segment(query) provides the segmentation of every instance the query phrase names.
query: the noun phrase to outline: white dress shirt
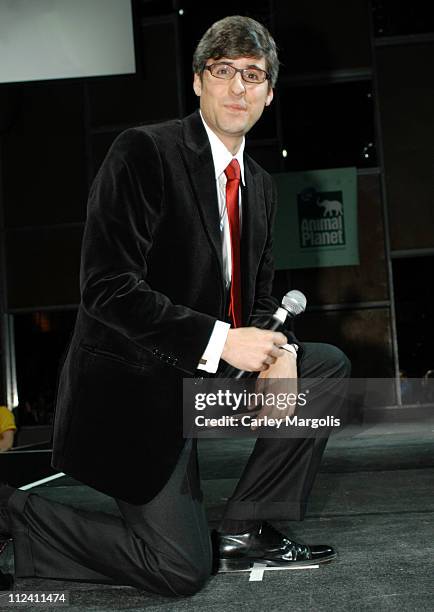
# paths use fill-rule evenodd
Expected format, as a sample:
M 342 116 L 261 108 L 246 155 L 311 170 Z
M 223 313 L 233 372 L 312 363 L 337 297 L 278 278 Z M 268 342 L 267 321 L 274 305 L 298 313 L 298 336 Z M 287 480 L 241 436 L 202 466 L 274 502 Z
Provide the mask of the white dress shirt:
M 226 187 L 227 179 L 224 171 L 233 159 L 237 160 L 240 166 L 241 182 L 245 186 L 244 161 L 243 157 L 245 144 L 244 137 L 236 155 L 231 153 L 213 131 L 209 128 L 200 112 L 201 118 L 209 139 L 214 165 L 219 210 L 220 228 L 222 239 L 222 251 L 223 271 L 226 290 L 230 287 L 232 272 L 232 265 L 230 231 L 226 202 Z M 217 370 L 230 327 L 230 324 L 220 321 L 216 321 L 207 346 L 197 368 L 214 374 Z M 239 192 L 240 230 L 242 226 L 242 200 L 240 187 Z M 296 347 L 286 344 L 283 348 L 296 354 Z
M 214 164 L 220 223 L 220 230 L 222 238 L 222 252 L 223 272 L 226 290 L 231 285 L 232 265 L 230 231 L 226 202 L 226 187 L 227 179 L 224 171 L 233 159 L 237 159 L 240 166 L 241 182 L 245 185 L 243 152 L 244 154 L 245 140 L 244 137 L 239 149 L 235 156 L 231 153 L 213 131 L 209 128 L 200 112 L 201 118 L 209 139 Z M 230 326 L 230 324 L 220 321 L 216 321 L 214 328 L 198 368 L 214 374 L 217 371 L 220 359 Z M 240 229 L 242 220 L 241 188 L 239 190 Z

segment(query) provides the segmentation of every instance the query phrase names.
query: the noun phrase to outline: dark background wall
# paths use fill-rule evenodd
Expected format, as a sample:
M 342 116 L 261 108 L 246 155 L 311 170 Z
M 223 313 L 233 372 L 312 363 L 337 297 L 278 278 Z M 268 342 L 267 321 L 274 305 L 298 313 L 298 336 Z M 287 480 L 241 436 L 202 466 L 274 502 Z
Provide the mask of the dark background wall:
M 358 173 L 360 266 L 279 271 L 276 276 L 274 293 L 279 297 L 291 287 L 302 289 L 308 296 L 309 309 L 296 328 L 302 339 L 332 342 L 342 347 L 353 361 L 354 376 L 397 377 L 401 367 L 409 376 L 421 376 L 434 365 L 432 350 L 434 319 L 432 308 L 434 243 L 434 84 L 434 18 L 429 3 L 382 0 L 304 0 L 303 4 L 279 0 L 222 1 L 213 9 L 191 0 L 136 0 L 134 5 L 138 70 L 136 75 L 7 85 L 0 85 L 0 188 L 3 280 L 2 285 L 2 400 L 11 401 L 11 352 L 15 351 L 22 419 L 37 420 L 38 406 L 52 405 L 59 361 L 69 339 L 79 298 L 78 283 L 80 244 L 84 223 L 88 188 L 112 140 L 128 126 L 184 116 L 198 105 L 191 88 L 191 54 L 199 38 L 214 20 L 230 14 L 250 15 L 266 24 L 277 39 L 282 66 L 274 103 L 248 137 L 247 149 L 270 172 L 356 166 Z

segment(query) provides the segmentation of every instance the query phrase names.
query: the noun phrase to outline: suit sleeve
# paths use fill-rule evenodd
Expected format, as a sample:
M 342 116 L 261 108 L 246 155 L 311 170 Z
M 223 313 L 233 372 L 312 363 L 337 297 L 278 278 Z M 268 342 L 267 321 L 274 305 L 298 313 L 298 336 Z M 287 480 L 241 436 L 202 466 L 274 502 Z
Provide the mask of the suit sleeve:
M 273 239 L 273 232 L 276 213 L 277 197 L 277 190 L 269 175 L 264 176 L 269 186 L 265 190 L 267 200 L 267 239 L 265 247 L 260 263 L 256 280 L 254 304 L 249 325 L 261 328 L 266 328 L 271 316 L 276 310 L 280 304 L 277 299 L 272 296 L 272 290 L 274 274 Z M 294 343 L 300 348 L 300 344 L 295 335 L 292 328 L 292 320 L 288 318 L 283 326 L 281 330 L 287 337 L 289 343 Z
M 155 290 L 147 283 L 148 267 L 148 255 L 156 236 L 164 211 L 164 181 L 163 166 L 158 148 L 150 134 L 136 128 L 127 131 L 120 135 L 111 148 L 92 186 L 89 198 L 87 219 L 83 242 L 80 281 L 83 306 L 87 314 L 120 333 L 143 348 L 169 355 L 171 364 L 189 373 L 194 373 L 212 332 L 216 319 L 182 305 L 172 303 L 169 296 Z

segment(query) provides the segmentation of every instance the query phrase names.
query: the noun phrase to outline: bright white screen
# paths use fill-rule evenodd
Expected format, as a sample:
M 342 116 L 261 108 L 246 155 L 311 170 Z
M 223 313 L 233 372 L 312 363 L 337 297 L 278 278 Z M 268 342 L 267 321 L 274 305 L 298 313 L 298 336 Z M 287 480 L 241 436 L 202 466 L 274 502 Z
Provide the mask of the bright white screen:
M 130 0 L 0 0 L 0 82 L 14 82 L 135 73 L 134 44 L 131 5 Z

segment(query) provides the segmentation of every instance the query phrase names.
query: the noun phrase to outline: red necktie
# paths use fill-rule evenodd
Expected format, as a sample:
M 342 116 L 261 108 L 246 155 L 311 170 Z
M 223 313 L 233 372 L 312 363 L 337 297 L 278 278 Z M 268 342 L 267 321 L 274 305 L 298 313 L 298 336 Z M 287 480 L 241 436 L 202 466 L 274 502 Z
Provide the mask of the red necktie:
M 241 296 L 241 276 L 240 253 L 240 233 L 239 210 L 239 203 L 240 167 L 237 160 L 233 159 L 224 171 L 227 178 L 226 191 L 226 203 L 230 229 L 231 247 L 232 271 L 229 315 L 231 316 L 234 327 L 240 327 L 242 323 Z

